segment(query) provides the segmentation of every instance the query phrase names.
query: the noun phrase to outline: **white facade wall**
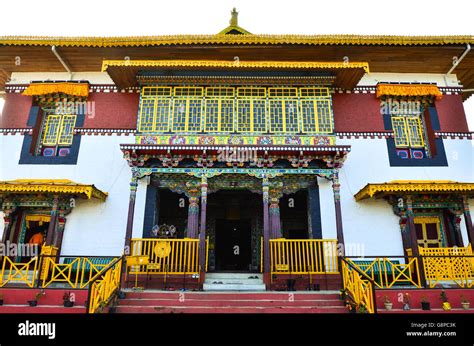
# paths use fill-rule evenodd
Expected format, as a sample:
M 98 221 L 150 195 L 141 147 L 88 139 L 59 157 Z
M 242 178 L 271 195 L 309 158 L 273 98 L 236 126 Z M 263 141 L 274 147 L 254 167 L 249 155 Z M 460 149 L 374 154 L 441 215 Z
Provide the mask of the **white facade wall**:
M 123 250 L 129 200 L 129 187 L 131 172 L 119 148 L 120 143 L 133 143 L 134 136 L 82 136 L 77 165 L 19 165 L 20 153 L 23 140 L 23 135 L 0 136 L 0 180 L 29 179 L 69 179 L 78 183 L 92 184 L 109 195 L 104 203 L 95 199 L 87 200 L 77 199 L 76 206 L 67 217 L 62 248 L 62 254 L 69 255 L 120 255 Z M 140 199 L 142 186 L 139 186 L 137 197 L 137 211 L 140 212 L 140 206 L 145 202 Z M 139 226 L 138 220 L 135 225 Z
M 345 239 L 346 243 L 354 243 L 363 242 L 366 255 L 403 255 L 403 251 L 398 218 L 392 211 L 390 204 L 384 200 L 365 200 L 356 202 L 354 195 L 368 183 L 382 183 L 394 180 L 451 180 L 461 182 L 474 182 L 472 141 L 443 139 L 449 167 L 390 167 L 386 139 L 343 139 L 336 142 L 341 145 L 351 145 L 351 150 L 340 173 L 342 215 Z M 467 244 L 467 235 L 464 222 L 462 222 L 462 231 L 464 243 Z M 471 200 L 470 211 L 474 210 Z M 327 198 L 321 194 L 321 198 Z

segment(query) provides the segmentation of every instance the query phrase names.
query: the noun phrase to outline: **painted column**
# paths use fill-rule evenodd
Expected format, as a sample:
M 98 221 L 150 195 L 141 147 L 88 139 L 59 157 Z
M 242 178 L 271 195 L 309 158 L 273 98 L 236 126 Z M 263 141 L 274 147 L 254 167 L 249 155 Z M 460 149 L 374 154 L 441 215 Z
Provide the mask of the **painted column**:
M 270 237 L 270 232 L 269 209 L 269 183 L 268 178 L 264 177 L 262 181 L 263 203 L 263 238 L 264 244 L 263 249 L 264 247 L 264 272 L 269 274 L 270 270 L 270 247 L 269 243 Z
M 279 198 L 277 197 L 271 197 L 270 200 L 269 214 L 270 220 L 271 238 L 274 239 L 278 238 L 282 238 L 281 221 L 280 217 Z
M 57 216 L 59 200 L 58 196 L 54 196 L 49 225 L 46 237 L 46 241 L 45 242 L 47 246 L 52 245 L 56 234 L 56 230 Z
M 282 192 L 283 184 L 282 182 L 272 182 L 269 186 L 269 200 L 270 204 L 269 209 L 270 236 L 273 239 L 282 238 L 281 219 L 280 214 L 279 201 L 283 194 Z
M 400 223 L 400 227 L 402 239 L 402 243 L 404 251 L 411 248 L 410 231 L 409 227 L 407 227 L 408 220 L 406 216 L 401 216 L 399 223 Z
M 12 217 L 15 210 L 16 209 L 5 209 L 4 212 L 4 231 L 2 237 L 2 243 L 5 244 L 9 235 L 10 229 L 10 227 L 13 222 Z
M 131 250 L 130 246 L 131 242 L 133 227 L 135 204 L 137 190 L 138 182 L 136 177 L 132 177 L 130 184 L 130 189 L 129 204 L 127 220 L 126 229 L 124 248 L 124 254 L 131 254 Z
M 56 229 L 56 235 L 54 239 L 53 244 L 58 250 L 57 255 L 59 256 L 61 252 L 62 243 L 64 234 L 66 220 L 65 215 L 64 213 L 60 211 L 59 213 L 58 220 L 58 225 Z
M 418 242 L 417 238 L 415 225 L 414 220 L 414 214 L 412 206 L 412 200 L 410 196 L 409 195 L 406 199 L 407 221 L 409 229 L 410 241 L 411 245 L 412 253 L 415 257 L 419 255 L 418 246 Z
M 198 238 L 198 226 L 199 205 L 198 201 L 199 201 L 198 197 L 192 196 L 190 197 L 189 198 L 188 217 L 187 226 L 187 237 L 192 238 Z
M 342 214 L 340 200 L 340 186 L 338 174 L 338 170 L 335 170 L 332 176 L 332 185 L 334 197 L 336 223 L 337 239 L 339 244 L 342 244 L 342 249 L 344 249 L 344 239 L 342 219 Z
M 474 232 L 472 220 L 469 208 L 469 205 L 467 196 L 463 196 L 463 210 L 466 227 L 467 232 L 468 236 L 468 240 L 473 247 L 474 245 Z
M 201 271 L 206 271 L 205 265 L 206 263 L 206 221 L 207 199 L 207 192 L 208 186 L 207 181 L 207 177 L 203 176 L 201 180 L 201 218 L 200 222 L 199 243 L 199 262 L 201 267 Z

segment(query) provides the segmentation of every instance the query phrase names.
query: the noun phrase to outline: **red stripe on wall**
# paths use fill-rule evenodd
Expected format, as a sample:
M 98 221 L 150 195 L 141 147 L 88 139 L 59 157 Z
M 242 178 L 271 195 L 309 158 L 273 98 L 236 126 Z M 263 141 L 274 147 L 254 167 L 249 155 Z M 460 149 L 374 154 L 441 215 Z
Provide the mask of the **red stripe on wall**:
M 380 100 L 376 98 L 375 94 L 333 94 L 333 105 L 335 125 L 335 132 L 372 132 L 385 131 L 383 121 L 383 117 L 380 112 Z
M 27 122 L 31 106 L 32 106 L 32 97 L 28 96 L 24 96 L 18 93 L 6 93 L 5 96 L 5 103 L 2 111 L 0 115 L 0 128 L 27 128 Z
M 112 128 L 135 129 L 136 127 L 139 101 L 139 93 L 91 93 L 88 98 L 88 102 L 93 103 L 91 109 L 91 105 L 88 106 L 88 110 L 93 109 L 95 113 L 86 115 L 83 127 L 86 128 Z
M 443 98 L 435 103 L 436 108 L 438 115 L 440 123 L 440 127 L 442 132 L 469 132 L 466 116 L 463 105 L 461 95 L 443 95 Z

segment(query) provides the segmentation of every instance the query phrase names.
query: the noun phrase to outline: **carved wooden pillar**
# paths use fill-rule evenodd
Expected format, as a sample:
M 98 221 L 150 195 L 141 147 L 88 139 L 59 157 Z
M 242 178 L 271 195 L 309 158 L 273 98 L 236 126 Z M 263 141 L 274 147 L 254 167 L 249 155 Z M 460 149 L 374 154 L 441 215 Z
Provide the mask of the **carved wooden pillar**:
M 282 196 L 282 192 L 281 192 L 283 183 L 278 182 L 271 184 L 269 191 L 269 200 L 270 204 L 269 209 L 270 235 L 273 239 L 282 237 L 281 222 L 279 203 L 279 201 Z
M 269 209 L 269 183 L 268 178 L 263 178 L 262 182 L 263 202 L 263 225 L 264 257 L 263 255 L 264 261 L 264 273 L 270 273 L 270 247 L 269 243 L 270 237 L 270 232 Z
M 58 212 L 59 198 L 58 196 L 54 196 L 49 225 L 46 237 L 46 241 L 45 242 L 47 246 L 52 245 L 56 234 L 57 214 Z
M 418 241 L 416 233 L 416 229 L 414 221 L 414 214 L 412 204 L 412 200 L 410 196 L 408 196 L 405 201 L 406 202 L 406 206 L 407 222 L 409 229 L 410 241 L 411 245 L 412 253 L 415 257 L 419 255 L 418 245 Z
M 2 237 L 2 243 L 5 244 L 7 240 L 7 237 L 9 237 L 10 229 L 11 226 L 13 222 L 13 214 L 15 210 L 14 208 L 10 209 L 7 209 L 3 210 L 4 216 L 4 229 Z
M 53 243 L 56 248 L 58 248 L 58 253 L 56 254 L 60 255 L 64 233 L 66 220 L 65 216 L 65 212 L 62 210 L 60 210 L 57 221 L 58 221 L 56 229 L 56 234 Z
M 344 248 L 344 238 L 342 218 L 342 214 L 340 200 L 340 186 L 338 174 L 337 169 L 332 176 L 332 184 L 334 199 L 335 211 L 336 223 L 337 239 L 339 244 L 342 244 L 342 248 Z
M 131 244 L 132 233 L 133 229 L 134 213 L 136 197 L 138 182 L 137 178 L 132 176 L 130 184 L 130 189 L 129 204 L 127 220 L 125 237 L 124 248 L 124 254 L 130 254 L 131 252 L 130 244 Z
M 204 175 L 201 180 L 201 218 L 200 222 L 199 243 L 199 262 L 201 267 L 201 271 L 206 271 L 205 265 L 206 261 L 206 220 L 207 198 L 207 190 L 208 188 L 207 179 Z
M 200 193 L 199 185 L 193 182 L 186 182 L 186 194 L 188 198 L 189 202 L 188 210 L 187 231 L 187 237 L 192 238 L 198 238 L 199 224 L 199 201 Z
M 469 208 L 469 205 L 467 196 L 463 196 L 463 211 L 468 238 L 469 241 L 472 246 L 474 246 L 474 232 L 472 220 Z

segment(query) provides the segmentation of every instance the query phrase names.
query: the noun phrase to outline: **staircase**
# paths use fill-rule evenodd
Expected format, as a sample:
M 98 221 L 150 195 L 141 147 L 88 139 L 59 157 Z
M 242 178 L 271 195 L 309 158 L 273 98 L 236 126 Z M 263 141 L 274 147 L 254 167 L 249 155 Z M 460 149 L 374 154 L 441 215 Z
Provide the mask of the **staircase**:
M 263 281 L 263 274 L 245 273 L 207 273 L 203 288 L 204 291 L 265 291 L 266 287 Z
M 115 309 L 115 313 L 348 313 L 337 291 L 303 292 L 189 292 L 144 291 L 139 292 L 126 291 L 125 299 L 119 299 Z

